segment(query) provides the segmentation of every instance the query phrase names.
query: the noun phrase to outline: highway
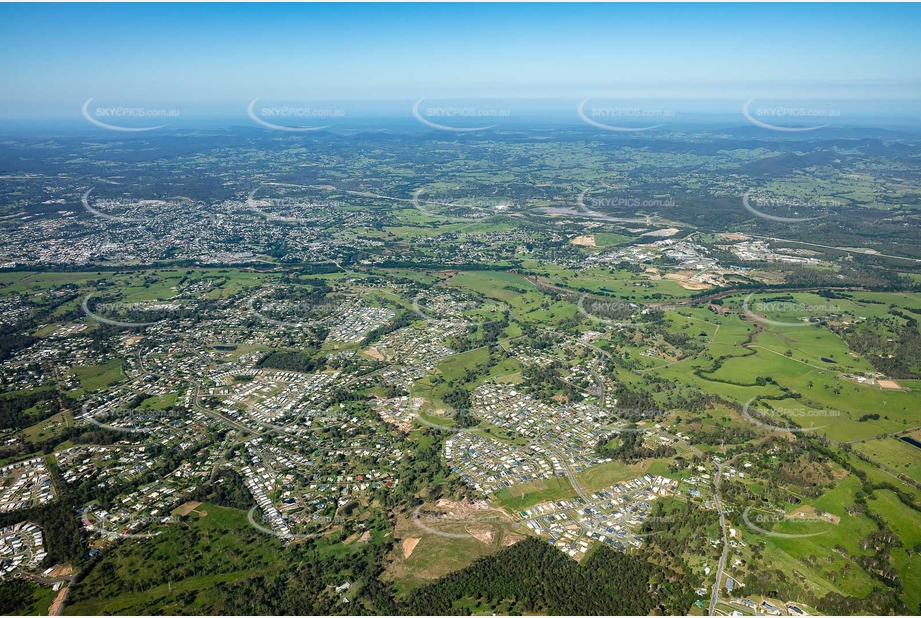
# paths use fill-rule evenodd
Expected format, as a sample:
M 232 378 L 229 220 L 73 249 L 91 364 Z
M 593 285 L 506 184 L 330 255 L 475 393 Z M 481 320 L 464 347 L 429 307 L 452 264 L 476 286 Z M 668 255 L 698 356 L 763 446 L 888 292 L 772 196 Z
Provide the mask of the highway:
M 757 238 L 805 245 L 837 250 L 838 251 L 890 258 L 914 262 L 921 262 L 921 259 L 907 257 L 889 254 L 880 253 L 874 250 L 862 248 L 845 248 L 826 245 L 794 240 L 784 239 L 774 237 L 751 235 L 753 238 Z
M 723 546 L 722 553 L 719 561 L 709 607 L 708 615 L 711 616 L 715 615 L 715 609 L 719 599 L 719 594 L 720 584 L 727 559 L 729 546 L 728 541 L 727 526 L 725 516 L 719 496 L 719 485 L 721 478 L 723 464 L 716 463 L 717 471 L 714 480 L 714 498 L 719 514 L 722 532 Z

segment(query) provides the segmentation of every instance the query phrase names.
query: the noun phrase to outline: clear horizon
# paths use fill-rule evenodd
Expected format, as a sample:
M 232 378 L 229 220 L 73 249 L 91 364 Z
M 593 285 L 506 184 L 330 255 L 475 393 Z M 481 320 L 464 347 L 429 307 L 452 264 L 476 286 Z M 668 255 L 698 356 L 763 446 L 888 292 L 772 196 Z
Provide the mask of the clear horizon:
M 125 5 L 0 5 L 0 58 L 5 66 L 0 82 L 0 121 L 80 121 L 82 106 L 91 99 L 93 108 L 142 108 L 176 114 L 174 125 L 194 118 L 247 120 L 246 106 L 257 97 L 261 106 L 320 109 L 327 102 L 350 102 L 352 119 L 369 112 L 401 115 L 415 100 L 446 107 L 503 101 L 519 109 L 518 116 L 542 107 L 549 116 L 565 114 L 587 98 L 595 105 L 671 109 L 678 114 L 736 114 L 742 104 L 755 97 L 759 106 L 838 110 L 833 125 L 863 124 L 875 118 L 919 121 L 921 43 L 914 32 L 921 10 L 917 5 L 716 5 L 686 4 L 666 5 L 477 4 L 347 5 L 343 4 Z

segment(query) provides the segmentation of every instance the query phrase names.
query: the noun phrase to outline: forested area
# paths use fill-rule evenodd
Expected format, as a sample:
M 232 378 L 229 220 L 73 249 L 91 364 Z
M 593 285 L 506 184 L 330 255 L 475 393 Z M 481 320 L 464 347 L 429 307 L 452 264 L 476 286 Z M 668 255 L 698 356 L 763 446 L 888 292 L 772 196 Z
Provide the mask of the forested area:
M 407 612 L 414 615 L 451 614 L 468 614 L 467 607 L 457 609 L 457 601 L 472 600 L 476 612 L 487 612 L 504 602 L 510 614 L 543 613 L 570 615 L 645 615 L 653 613 L 686 614 L 694 598 L 692 588 L 682 575 L 669 571 L 636 557 L 601 547 L 582 564 L 578 564 L 545 542 L 534 538 L 528 538 L 503 551 L 480 560 L 466 568 L 446 576 L 413 592 L 405 603 Z
M 523 375 L 527 392 L 536 399 L 551 405 L 560 404 L 554 398 L 560 396 L 566 401 L 581 401 L 581 391 L 573 385 L 563 379 L 562 373 L 564 365 L 561 361 L 556 360 L 550 364 L 545 366 L 535 365 L 530 365 L 525 368 Z
M 386 335 L 399 329 L 410 325 L 419 317 L 415 314 L 407 311 L 398 314 L 394 320 L 389 323 L 376 328 L 366 335 L 362 342 L 362 346 L 367 346 L 376 342 Z
M 921 332 L 919 332 L 917 319 L 903 312 L 891 309 L 892 319 L 871 318 L 860 324 L 837 326 L 831 329 L 845 341 L 850 349 L 864 357 L 879 371 L 894 379 L 921 379 Z M 897 318 L 905 320 L 904 325 Z
M 508 317 L 508 312 L 504 312 L 502 320 L 485 322 L 471 327 L 470 332 L 462 335 L 451 338 L 448 346 L 456 352 L 461 353 L 482 346 L 496 343 L 509 324 Z
M 24 429 L 61 411 L 61 408 L 56 391 L 52 389 L 37 390 L 0 396 L 0 429 Z
M 0 585 L 0 614 L 6 615 L 15 614 L 22 614 L 37 601 L 37 598 L 42 591 L 43 587 L 24 579 L 16 578 L 10 578 L 3 581 Z
M 308 373 L 321 370 L 325 365 L 324 361 L 315 359 L 312 354 L 299 351 L 279 351 L 277 350 L 272 352 L 259 361 L 258 366 L 263 368 Z
M 226 507 L 247 510 L 256 505 L 249 491 L 244 484 L 242 476 L 235 470 L 231 468 L 222 468 L 211 481 L 197 488 L 190 496 L 190 500 L 215 504 Z
M 83 531 L 80 520 L 74 510 L 73 504 L 69 501 L 65 504 L 60 498 L 49 504 L 9 513 L 0 514 L 0 527 L 12 526 L 22 521 L 30 521 L 42 527 L 45 539 L 45 548 L 48 554 L 42 562 L 45 566 L 60 563 L 66 563 L 79 560 L 86 554 Z
M 659 458 L 673 456 L 676 452 L 674 448 L 668 445 L 657 443 L 650 447 L 645 445 L 642 432 L 637 431 L 618 433 L 600 437 L 595 449 L 601 457 L 614 459 L 627 463 L 631 463 L 648 458 Z M 612 440 L 616 443 L 613 447 L 608 445 Z

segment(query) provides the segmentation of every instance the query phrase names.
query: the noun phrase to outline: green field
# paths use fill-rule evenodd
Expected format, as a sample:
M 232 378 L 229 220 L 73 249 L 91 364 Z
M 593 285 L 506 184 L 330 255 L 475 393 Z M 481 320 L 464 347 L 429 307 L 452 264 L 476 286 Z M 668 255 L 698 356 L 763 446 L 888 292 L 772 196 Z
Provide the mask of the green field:
M 554 477 L 548 480 L 534 481 L 527 484 L 515 486 L 511 488 L 501 490 L 495 494 L 495 499 L 499 506 L 510 512 L 526 509 L 542 502 L 573 498 L 577 496 L 576 492 L 566 478 L 560 477 Z
M 890 437 L 857 444 L 853 445 L 856 450 L 869 456 L 874 460 L 886 466 L 890 469 L 921 483 L 921 450 L 895 437 Z
M 917 523 L 920 512 L 908 508 L 891 491 L 881 490 L 875 492 L 873 498 L 867 501 L 871 509 L 882 517 L 890 528 L 900 537 L 901 545 L 894 549 L 895 563 L 903 580 L 906 593 L 906 602 L 909 607 L 917 607 L 921 602 L 921 554 L 911 549 L 917 547 L 921 540 L 921 530 Z
M 112 359 L 104 364 L 79 367 L 73 368 L 73 374 L 79 378 L 82 392 L 91 392 L 100 390 L 117 383 L 125 379 L 123 363 L 122 359 Z

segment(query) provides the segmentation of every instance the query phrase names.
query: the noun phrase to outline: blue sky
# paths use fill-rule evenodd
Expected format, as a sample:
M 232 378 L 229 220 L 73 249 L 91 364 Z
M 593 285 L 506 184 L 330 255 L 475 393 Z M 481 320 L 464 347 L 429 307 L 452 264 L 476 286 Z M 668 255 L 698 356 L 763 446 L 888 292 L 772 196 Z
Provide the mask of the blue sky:
M 360 4 L 125 4 L 3 4 L 0 15 L 0 117 L 67 115 L 89 98 L 121 105 L 182 105 L 219 110 L 237 109 L 257 96 L 278 101 L 414 100 L 420 97 L 520 97 L 579 98 L 588 96 L 655 97 L 687 101 L 744 100 L 750 95 L 823 99 L 863 99 L 884 109 L 895 101 L 900 110 L 918 102 L 921 77 L 921 9 L 918 5 L 810 4 L 614 4 Z

